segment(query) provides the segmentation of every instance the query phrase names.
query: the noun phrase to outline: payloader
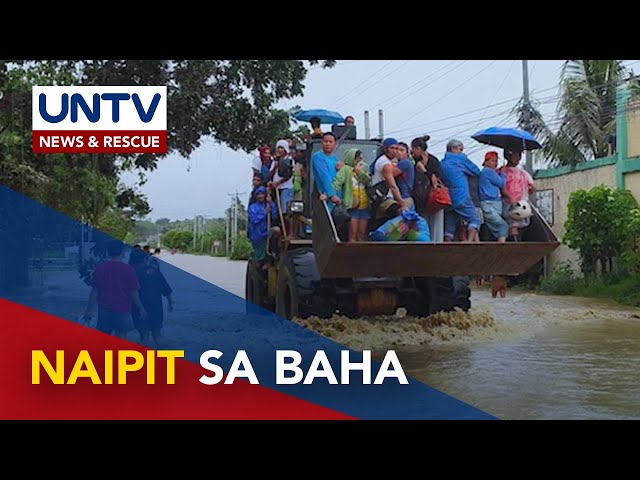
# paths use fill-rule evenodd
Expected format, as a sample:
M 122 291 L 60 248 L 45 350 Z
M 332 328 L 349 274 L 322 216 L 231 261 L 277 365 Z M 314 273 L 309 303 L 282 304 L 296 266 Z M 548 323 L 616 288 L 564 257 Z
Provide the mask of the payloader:
M 245 300 L 289 319 L 311 317 L 329 318 L 334 314 L 356 317 L 374 315 L 392 315 L 402 306 L 409 315 L 424 316 L 441 311 L 451 311 L 457 308 L 467 312 L 471 307 L 469 277 L 494 275 L 515 276 L 523 274 L 559 246 L 559 241 L 548 224 L 534 207 L 530 225 L 523 232 L 520 242 L 499 243 L 494 241 L 433 243 L 400 241 L 390 242 L 346 242 L 341 239 L 325 202 L 321 201 L 315 188 L 311 164 L 313 154 L 321 149 L 321 139 L 312 139 L 306 145 L 304 160 L 307 175 L 303 202 L 291 202 L 289 214 L 301 216 L 299 239 L 279 241 L 275 248 L 268 242 L 269 269 L 265 270 L 253 259 L 247 263 Z M 370 162 L 380 154 L 380 139 L 364 140 L 341 138 L 334 154 L 341 159 L 346 149 L 355 148 L 362 151 L 366 160 Z

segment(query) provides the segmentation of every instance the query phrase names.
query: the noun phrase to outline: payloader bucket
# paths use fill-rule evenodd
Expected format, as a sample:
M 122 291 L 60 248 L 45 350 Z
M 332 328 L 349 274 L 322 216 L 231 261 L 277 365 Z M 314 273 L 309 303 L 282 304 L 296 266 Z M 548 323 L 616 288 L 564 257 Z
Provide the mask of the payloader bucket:
M 449 277 L 459 275 L 519 275 L 524 273 L 559 246 L 559 241 L 547 223 L 540 215 L 535 206 L 530 226 L 524 230 L 522 242 L 450 242 L 436 243 L 398 241 L 394 242 L 344 242 L 340 240 L 325 202 L 316 197 L 313 201 L 313 246 L 317 267 L 322 278 L 403 277 Z

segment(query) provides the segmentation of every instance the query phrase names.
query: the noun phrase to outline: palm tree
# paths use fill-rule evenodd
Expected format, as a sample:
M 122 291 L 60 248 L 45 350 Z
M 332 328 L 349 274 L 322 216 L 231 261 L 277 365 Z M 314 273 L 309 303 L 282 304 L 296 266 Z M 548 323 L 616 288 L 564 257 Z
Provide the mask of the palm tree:
M 530 107 L 530 131 L 540 139 L 544 147 L 542 153 L 552 166 L 571 165 L 606 156 L 608 152 L 609 137 L 615 133 L 616 123 L 616 88 L 627 81 L 635 91 L 638 83 L 631 70 L 624 66 L 621 60 L 567 60 L 562 69 L 560 85 L 560 96 L 556 116 L 546 124 L 541 115 L 534 107 Z M 518 121 L 520 128 L 524 126 L 524 106 L 522 102 L 517 107 Z

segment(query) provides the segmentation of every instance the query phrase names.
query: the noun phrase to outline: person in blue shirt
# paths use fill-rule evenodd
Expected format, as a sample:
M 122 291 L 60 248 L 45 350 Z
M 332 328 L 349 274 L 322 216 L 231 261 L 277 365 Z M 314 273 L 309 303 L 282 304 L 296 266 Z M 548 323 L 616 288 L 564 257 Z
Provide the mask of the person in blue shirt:
M 481 170 L 463 153 L 464 147 L 461 141 L 452 138 L 447 144 L 446 153 L 441 162 L 441 166 L 444 184 L 448 187 L 452 203 L 445 211 L 445 226 L 444 241 L 453 241 L 456 234 L 457 226 L 462 218 L 467 224 L 467 240 L 472 241 L 479 241 L 478 231 L 480 223 L 477 212 L 470 195 L 467 176 L 479 176 Z
M 248 225 L 247 234 L 253 246 L 253 256 L 264 268 L 268 266 L 266 262 L 266 246 L 270 220 L 273 222 L 278 217 L 278 211 L 275 202 L 267 201 L 267 189 L 263 186 L 256 188 L 256 201 L 249 206 L 248 211 Z
M 486 152 L 482 170 L 479 177 L 478 188 L 478 193 L 486 227 L 499 243 L 505 243 L 508 232 L 508 224 L 502 216 L 502 199 L 501 190 L 504 188 L 506 180 L 506 173 L 501 174 L 497 173 L 498 159 L 498 153 L 494 151 Z
M 478 189 L 478 194 L 482 211 L 484 216 L 485 224 L 492 236 L 496 238 L 499 243 L 505 243 L 509 228 L 507 222 L 502 215 L 503 211 L 502 195 L 506 184 L 506 173 L 497 171 L 498 163 L 498 153 L 494 151 L 486 152 L 482 171 L 479 178 Z M 507 281 L 504 276 L 495 275 L 491 277 L 491 283 L 492 297 L 496 299 L 498 292 L 503 299 L 506 294 Z M 509 199 L 509 194 L 505 194 Z
M 336 137 L 332 132 L 326 132 L 322 138 L 322 150 L 315 153 L 311 159 L 314 181 L 320 195 L 326 195 L 330 212 L 334 205 L 338 205 L 342 202 L 339 197 L 333 189 L 333 181 L 337 174 L 336 166 L 338 160 L 334 153 L 336 145 Z

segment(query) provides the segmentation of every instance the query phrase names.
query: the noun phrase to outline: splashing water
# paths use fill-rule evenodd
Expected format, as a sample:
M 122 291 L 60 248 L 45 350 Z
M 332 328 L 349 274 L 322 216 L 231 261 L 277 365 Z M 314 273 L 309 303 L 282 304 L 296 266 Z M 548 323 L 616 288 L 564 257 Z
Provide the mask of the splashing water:
M 323 319 L 312 317 L 303 320 L 293 319 L 296 323 L 355 350 L 375 350 L 400 346 L 413 346 L 444 343 L 449 344 L 471 343 L 491 339 L 503 338 L 513 332 L 509 325 L 496 321 L 488 310 L 471 310 L 467 313 L 459 309 L 447 313 L 441 312 L 424 317 L 407 316 L 404 309 L 399 309 L 398 314 L 391 316 L 379 316 L 352 318 L 335 314 L 331 319 Z

